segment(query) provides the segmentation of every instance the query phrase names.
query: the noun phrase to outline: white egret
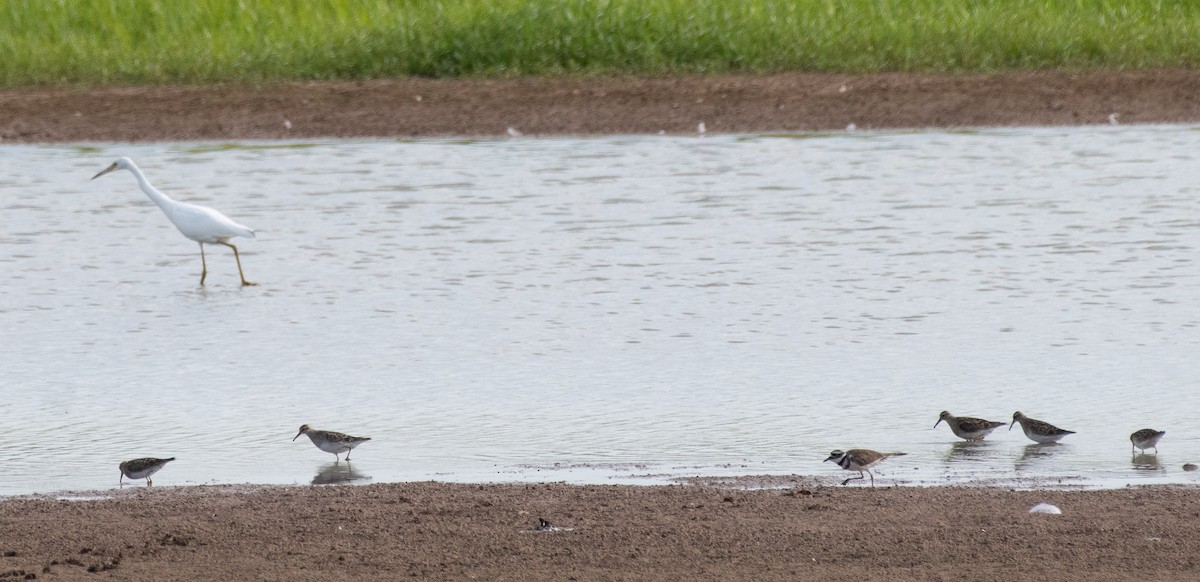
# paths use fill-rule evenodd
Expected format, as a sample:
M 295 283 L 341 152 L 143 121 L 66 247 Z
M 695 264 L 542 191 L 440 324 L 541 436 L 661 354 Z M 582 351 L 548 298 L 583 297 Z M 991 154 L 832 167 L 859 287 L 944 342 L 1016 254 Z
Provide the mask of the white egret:
M 116 170 L 128 170 L 135 176 L 143 192 L 157 205 L 184 236 L 199 243 L 202 257 L 202 273 L 199 285 L 203 286 L 207 273 L 204 244 L 221 244 L 233 250 L 243 286 L 256 285 L 245 279 L 240 262 L 240 257 L 236 246 L 228 242 L 231 238 L 241 236 L 251 238 L 255 238 L 255 230 L 234 221 L 212 208 L 181 202 L 174 200 L 152 186 L 137 165 L 129 157 L 121 157 L 91 179 L 93 180 Z

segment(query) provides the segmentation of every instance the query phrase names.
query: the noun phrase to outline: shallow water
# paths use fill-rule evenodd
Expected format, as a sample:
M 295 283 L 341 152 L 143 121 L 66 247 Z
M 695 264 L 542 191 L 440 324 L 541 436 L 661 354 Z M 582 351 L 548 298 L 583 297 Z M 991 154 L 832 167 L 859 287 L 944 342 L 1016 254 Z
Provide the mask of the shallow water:
M 1038 482 L 1108 486 L 1196 481 L 1179 466 L 1200 460 L 1197 373 L 1200 218 L 1200 133 L 1189 127 L 1122 127 L 778 136 L 664 137 L 275 144 L 96 144 L 83 147 L 0 146 L 0 339 L 5 358 L 0 374 L 0 494 L 114 487 L 119 461 L 140 456 L 177 456 L 155 484 L 559 480 L 582 482 L 655 482 L 684 475 L 805 474 L 845 477 L 826 457 L 833 447 L 908 451 L 879 468 L 881 483 Z M 179 235 L 125 171 L 88 181 L 120 154 L 134 157 L 157 187 L 182 200 L 210 205 L 260 231 L 256 240 L 238 239 L 247 276 L 260 286 L 241 289 L 229 249 L 208 248 L 208 286 L 200 289 L 198 246 Z M 1039 447 L 1003 428 L 982 444 L 962 443 L 935 420 L 942 410 L 1008 421 L 1015 409 L 1077 432 L 1059 446 Z M 374 437 L 355 451 L 350 469 L 295 435 L 300 423 Z M 1157 456 L 1131 458 L 1128 433 L 1147 426 L 1168 430 Z

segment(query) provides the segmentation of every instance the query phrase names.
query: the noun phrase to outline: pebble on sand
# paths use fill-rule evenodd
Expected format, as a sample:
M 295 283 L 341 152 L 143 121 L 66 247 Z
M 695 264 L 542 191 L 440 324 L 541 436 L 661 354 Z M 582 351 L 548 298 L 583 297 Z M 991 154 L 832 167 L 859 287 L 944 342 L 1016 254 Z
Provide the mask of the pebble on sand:
M 1056 515 L 1061 515 L 1062 513 L 1061 509 L 1054 505 L 1046 503 L 1039 503 L 1031 508 L 1029 512 L 1032 513 Z

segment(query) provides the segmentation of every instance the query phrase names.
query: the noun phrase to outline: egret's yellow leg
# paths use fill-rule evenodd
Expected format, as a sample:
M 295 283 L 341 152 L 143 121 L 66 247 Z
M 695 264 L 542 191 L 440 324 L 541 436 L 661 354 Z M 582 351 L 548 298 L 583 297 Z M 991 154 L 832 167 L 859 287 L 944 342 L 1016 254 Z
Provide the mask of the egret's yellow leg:
M 205 256 L 204 250 L 203 243 L 199 243 L 202 257 L 202 273 L 200 283 L 203 287 L 207 272 Z
M 240 261 L 240 257 L 236 246 L 229 243 L 223 242 L 219 243 L 227 246 L 233 250 L 239 271 L 239 275 L 241 278 L 241 282 L 243 286 L 252 286 L 257 284 L 255 283 L 249 282 L 245 279 Z

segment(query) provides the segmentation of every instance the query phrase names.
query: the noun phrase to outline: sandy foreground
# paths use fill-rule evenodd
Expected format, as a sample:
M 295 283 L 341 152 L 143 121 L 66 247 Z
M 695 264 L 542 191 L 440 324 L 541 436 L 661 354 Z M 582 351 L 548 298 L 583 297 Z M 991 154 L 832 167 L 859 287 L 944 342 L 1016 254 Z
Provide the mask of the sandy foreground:
M 9 499 L 0 504 L 0 579 L 233 580 L 346 580 L 415 578 L 457 580 L 887 580 L 929 579 L 1184 580 L 1200 576 L 1200 491 L 1193 488 L 1163 487 L 1092 491 L 1015 491 L 985 488 L 829 487 L 798 477 L 783 489 L 747 490 L 691 485 L 657 486 L 579 486 L 559 484 L 483 484 L 412 483 L 340 486 L 128 488 L 101 500 Z M 1061 506 L 1063 515 L 1032 515 L 1027 510 L 1040 501 Z M 532 531 L 541 517 L 562 530 Z
M 1103 124 L 1110 123 L 1183 123 L 1200 121 L 1200 71 L 1168 70 L 1145 72 L 1043 72 L 962 76 L 896 74 L 864 75 L 807 74 L 694 76 L 678 78 L 454 79 L 413 79 L 354 82 L 279 83 L 260 86 L 187 86 L 0 90 L 0 143 L 100 141 L 291 139 L 342 137 L 503 136 L 511 129 L 526 135 L 603 134 L 695 134 L 701 122 L 709 133 L 841 130 L 853 123 L 858 129 Z
M 887 580 L 929 579 L 1200 580 L 1200 488 L 1160 487 L 1096 491 L 1013 491 L 1001 488 L 828 486 L 832 479 L 773 479 L 769 489 L 732 488 L 720 485 L 616 486 L 415 483 L 298 487 L 237 486 L 172 488 L 165 472 L 156 488 L 131 487 L 60 500 L 54 496 L 0 499 L 0 580 L 392 580 L 406 578 L 460 580 Z M 709 133 L 898 128 L 1054 125 L 1123 123 L 1186 123 L 1200 121 L 1200 71 L 1045 73 L 980 76 L 881 75 L 863 76 L 805 74 L 611 79 L 406 80 L 229 86 L 0 90 L 0 143 L 100 141 L 295 139 L 341 137 L 504 136 L 510 128 L 527 135 L 695 133 L 701 121 Z M 1062 516 L 1030 515 L 1030 506 L 1045 501 L 1062 507 Z M 532 532 L 540 517 L 563 529 Z

